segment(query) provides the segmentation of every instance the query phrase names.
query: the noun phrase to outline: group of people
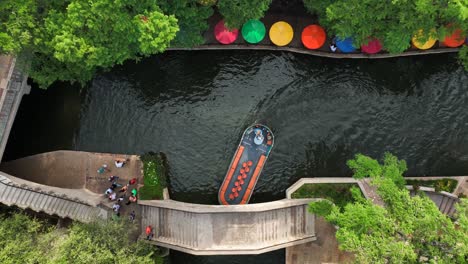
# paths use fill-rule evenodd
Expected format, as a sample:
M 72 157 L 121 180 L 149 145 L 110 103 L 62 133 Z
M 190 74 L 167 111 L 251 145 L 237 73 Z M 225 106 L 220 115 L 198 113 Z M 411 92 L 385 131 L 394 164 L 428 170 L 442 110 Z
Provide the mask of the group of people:
M 108 179 L 111 185 L 105 192 L 106 197 L 107 196 L 110 201 L 115 201 L 115 203 L 112 207 L 117 216 L 120 216 L 120 209 L 122 204 L 126 199 L 125 205 L 128 205 L 133 202 L 137 202 L 137 188 L 130 189 L 132 190 L 128 194 L 130 186 L 136 184 L 137 178 L 130 179 L 127 184 L 123 185 L 117 182 L 119 178 L 118 176 L 110 176 Z
M 116 217 L 120 217 L 120 211 L 123 205 L 123 204 L 128 205 L 133 202 L 137 202 L 137 188 L 130 188 L 137 183 L 137 179 L 133 178 L 123 185 L 118 182 L 119 176 L 113 175 L 108 178 L 108 180 L 112 184 L 105 192 L 106 197 L 111 201 L 115 202 L 112 207 Z M 115 164 L 116 168 L 121 168 L 125 165 L 128 160 L 126 159 L 115 159 Z M 106 164 L 105 164 L 96 171 L 100 174 L 106 172 L 110 172 Z M 132 223 L 136 216 L 133 210 L 129 215 L 129 219 Z

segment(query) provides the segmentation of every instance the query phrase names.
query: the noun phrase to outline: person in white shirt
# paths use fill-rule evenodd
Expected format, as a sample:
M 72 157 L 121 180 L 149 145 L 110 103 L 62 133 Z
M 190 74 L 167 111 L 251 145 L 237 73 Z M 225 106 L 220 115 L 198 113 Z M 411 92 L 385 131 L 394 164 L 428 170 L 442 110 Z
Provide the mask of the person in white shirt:
M 115 165 L 117 168 L 121 168 L 125 165 L 126 161 L 126 159 L 115 159 Z

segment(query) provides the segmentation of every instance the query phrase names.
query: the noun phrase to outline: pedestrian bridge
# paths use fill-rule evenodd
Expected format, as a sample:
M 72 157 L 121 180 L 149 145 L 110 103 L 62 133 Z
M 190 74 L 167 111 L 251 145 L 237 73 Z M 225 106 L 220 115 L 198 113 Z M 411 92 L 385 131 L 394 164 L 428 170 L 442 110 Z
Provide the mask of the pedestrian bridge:
M 315 216 L 307 212 L 307 206 L 313 199 L 284 199 L 277 201 L 257 204 L 237 205 L 204 205 L 178 202 L 173 200 L 162 200 L 138 201 L 142 211 L 142 236 L 145 236 L 145 226 L 152 225 L 154 232 L 152 243 L 160 246 L 196 255 L 225 255 L 258 254 L 316 240 L 314 225 Z

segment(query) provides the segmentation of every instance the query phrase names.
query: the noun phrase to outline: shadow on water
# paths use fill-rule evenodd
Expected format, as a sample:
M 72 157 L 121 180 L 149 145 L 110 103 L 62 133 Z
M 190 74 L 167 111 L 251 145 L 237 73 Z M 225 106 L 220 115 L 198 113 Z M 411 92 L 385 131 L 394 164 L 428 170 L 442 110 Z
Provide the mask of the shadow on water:
M 285 250 L 277 250 L 275 251 L 258 255 L 244 255 L 222 256 L 195 256 L 179 252 L 171 251 L 171 262 L 176 263 L 204 264 L 263 264 L 280 264 L 285 262 Z

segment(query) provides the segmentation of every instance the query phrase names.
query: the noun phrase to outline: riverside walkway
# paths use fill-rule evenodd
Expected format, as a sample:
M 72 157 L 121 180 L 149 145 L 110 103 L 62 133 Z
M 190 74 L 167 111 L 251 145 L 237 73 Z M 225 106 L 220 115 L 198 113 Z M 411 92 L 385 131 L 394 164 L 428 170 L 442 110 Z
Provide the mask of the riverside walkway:
M 375 59 L 433 54 L 458 52 L 460 48 L 451 48 L 445 47 L 439 40 L 432 49 L 424 50 L 420 50 L 412 46 L 403 53 L 392 54 L 383 51 L 375 54 L 366 54 L 359 51 L 349 53 L 331 52 L 329 45 L 331 41 L 331 36 L 327 34 L 327 40 L 321 48 L 316 50 L 311 50 L 304 47 L 301 40 L 301 35 L 302 31 L 307 25 L 314 24 L 318 24 L 318 20 L 309 15 L 294 16 L 281 14 L 271 13 L 268 12 L 261 20 L 264 24 L 267 30 L 265 38 L 257 44 L 249 44 L 243 38 L 239 28 L 239 34 L 236 40 L 231 44 L 225 45 L 218 42 L 214 35 L 214 27 L 222 18 L 221 14 L 216 13 L 208 19 L 209 28 L 202 34 L 205 41 L 202 45 L 188 48 L 184 47 L 171 47 L 166 50 L 256 50 L 283 51 L 309 55 L 332 58 Z M 280 21 L 284 21 L 290 24 L 295 32 L 292 40 L 288 45 L 280 47 L 273 44 L 268 35 L 268 30 L 274 23 Z

